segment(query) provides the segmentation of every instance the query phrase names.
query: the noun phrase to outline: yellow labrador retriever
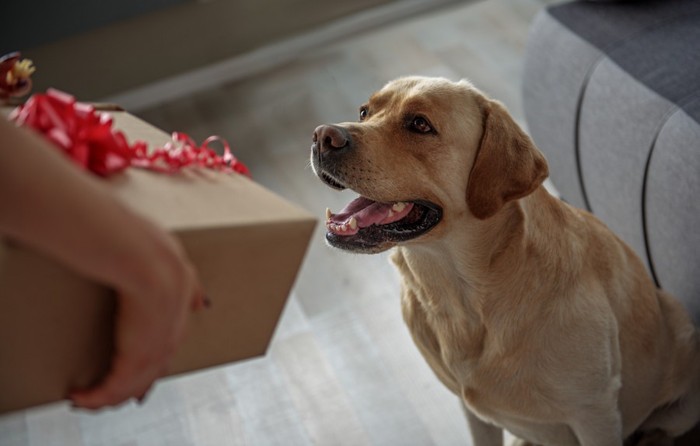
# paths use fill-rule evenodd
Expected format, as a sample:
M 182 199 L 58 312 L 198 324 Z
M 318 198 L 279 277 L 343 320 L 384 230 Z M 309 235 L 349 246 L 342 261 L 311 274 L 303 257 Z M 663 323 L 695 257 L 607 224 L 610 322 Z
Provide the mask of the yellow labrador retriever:
M 377 253 L 394 247 L 393 261 L 402 275 L 402 311 L 414 341 L 440 381 L 462 399 L 476 446 L 501 446 L 503 428 L 531 444 L 559 446 L 620 446 L 625 438 L 645 436 L 639 444 L 667 444 L 700 420 L 700 352 L 698 332 L 678 302 L 655 287 L 635 253 L 591 214 L 578 210 L 551 196 L 541 185 L 549 171 L 544 157 L 498 102 L 488 99 L 470 83 L 408 76 L 389 83 L 360 108 L 359 122 L 319 126 L 314 132 L 311 161 L 315 174 L 331 188 L 353 190 L 361 195 L 337 213 L 327 212 L 327 241 L 332 246 L 357 253 Z

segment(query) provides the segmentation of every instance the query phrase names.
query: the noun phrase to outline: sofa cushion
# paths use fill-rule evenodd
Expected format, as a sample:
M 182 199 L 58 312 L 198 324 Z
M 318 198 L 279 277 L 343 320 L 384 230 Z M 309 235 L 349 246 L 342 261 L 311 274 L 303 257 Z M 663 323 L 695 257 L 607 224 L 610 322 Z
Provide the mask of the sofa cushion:
M 700 325 L 700 280 L 698 276 L 700 268 L 700 191 L 698 187 L 700 172 L 700 127 L 697 120 L 700 115 L 700 96 L 689 102 L 684 108 L 676 110 L 665 122 L 657 137 L 649 163 L 646 185 L 645 203 L 646 231 L 650 255 L 658 281 L 667 290 L 684 301 L 695 317 L 696 323 Z
M 574 205 L 583 208 L 588 208 L 580 180 L 576 146 L 578 135 L 578 111 L 582 86 L 586 84 L 589 71 L 604 55 L 601 51 L 556 20 L 545 10 L 536 17 L 532 26 L 526 49 L 526 56 L 524 61 L 523 102 L 526 121 L 529 132 L 534 140 L 547 157 L 552 181 L 564 199 Z M 570 57 L 573 53 L 577 57 Z
M 641 256 L 658 284 L 684 300 L 700 321 L 700 279 L 694 272 L 700 269 L 700 236 L 693 234 L 693 225 L 700 220 L 700 208 L 692 198 L 700 193 L 700 107 L 700 55 L 697 44 L 700 40 L 700 3 L 694 0 L 654 1 L 627 2 L 571 2 L 549 7 L 539 14 L 532 27 L 525 60 L 524 85 L 525 116 L 532 137 L 548 158 L 553 183 L 565 200 L 594 212 Z

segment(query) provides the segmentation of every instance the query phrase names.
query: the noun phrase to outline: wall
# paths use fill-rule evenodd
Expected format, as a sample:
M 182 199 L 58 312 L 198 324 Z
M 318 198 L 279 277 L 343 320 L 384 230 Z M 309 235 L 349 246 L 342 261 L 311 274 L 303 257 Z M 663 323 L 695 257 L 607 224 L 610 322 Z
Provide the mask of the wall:
M 38 69 L 33 77 L 36 91 L 41 91 L 50 86 L 72 93 L 81 101 L 97 101 L 172 76 L 188 72 L 244 53 L 268 44 L 312 30 L 334 20 L 377 6 L 392 3 L 392 0 L 229 0 L 194 1 L 168 0 L 177 3 L 165 7 L 156 0 L 150 5 L 156 10 L 143 13 L 98 27 L 93 24 L 110 19 L 107 13 L 90 22 L 89 15 L 80 14 L 81 19 L 71 25 L 77 34 L 33 46 L 37 39 L 33 32 L 49 19 L 64 20 L 62 16 L 87 7 L 79 1 L 59 2 L 65 8 L 61 14 L 55 7 L 50 8 L 22 1 L 22 17 L 16 11 L 0 37 L 0 42 L 15 41 L 15 48 L 2 48 L 8 50 L 21 50 L 24 57 L 32 59 Z M 110 0 L 110 9 L 122 2 Z M 63 27 L 56 36 L 63 35 L 68 31 Z

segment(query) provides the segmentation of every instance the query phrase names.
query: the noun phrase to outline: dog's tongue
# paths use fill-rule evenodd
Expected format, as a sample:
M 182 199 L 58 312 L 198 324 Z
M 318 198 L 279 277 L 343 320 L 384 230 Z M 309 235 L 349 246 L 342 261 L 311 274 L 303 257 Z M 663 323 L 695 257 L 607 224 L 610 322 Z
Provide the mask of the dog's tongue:
M 381 225 L 392 223 L 403 218 L 410 212 L 413 207 L 412 203 L 405 202 L 379 203 L 364 197 L 359 197 L 351 202 L 336 215 L 327 210 L 326 228 L 331 232 L 338 235 L 353 235 L 357 233 L 359 229 L 368 227 L 374 224 Z

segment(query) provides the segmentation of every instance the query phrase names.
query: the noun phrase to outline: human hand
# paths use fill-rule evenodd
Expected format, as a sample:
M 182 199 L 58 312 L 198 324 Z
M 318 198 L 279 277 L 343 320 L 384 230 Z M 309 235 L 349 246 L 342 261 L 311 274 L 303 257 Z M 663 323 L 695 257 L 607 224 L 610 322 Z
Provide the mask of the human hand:
M 75 406 L 92 409 L 119 404 L 131 398 L 142 398 L 156 379 L 164 374 L 168 363 L 184 336 L 190 311 L 203 307 L 205 299 L 197 274 L 178 241 L 163 229 L 129 209 L 99 180 L 80 170 L 44 140 L 33 133 L 15 127 L 0 118 L 0 234 L 17 240 L 56 260 L 87 278 L 116 290 L 117 300 L 114 340 L 115 351 L 110 371 L 93 389 L 74 389 L 69 396 Z M 27 166 L 31 166 L 32 176 L 26 173 Z
M 136 276 L 139 280 L 121 284 L 118 290 L 114 337 L 115 349 L 109 372 L 94 388 L 72 391 L 68 396 L 75 407 L 94 410 L 107 406 L 120 405 L 133 397 L 142 402 L 155 380 L 164 375 L 170 360 L 185 336 L 187 321 L 191 311 L 196 311 L 205 306 L 206 300 L 194 269 L 175 240 L 170 239 L 167 234 L 157 232 L 157 228 L 152 227 L 150 237 L 163 244 L 151 264 L 153 270 Z

